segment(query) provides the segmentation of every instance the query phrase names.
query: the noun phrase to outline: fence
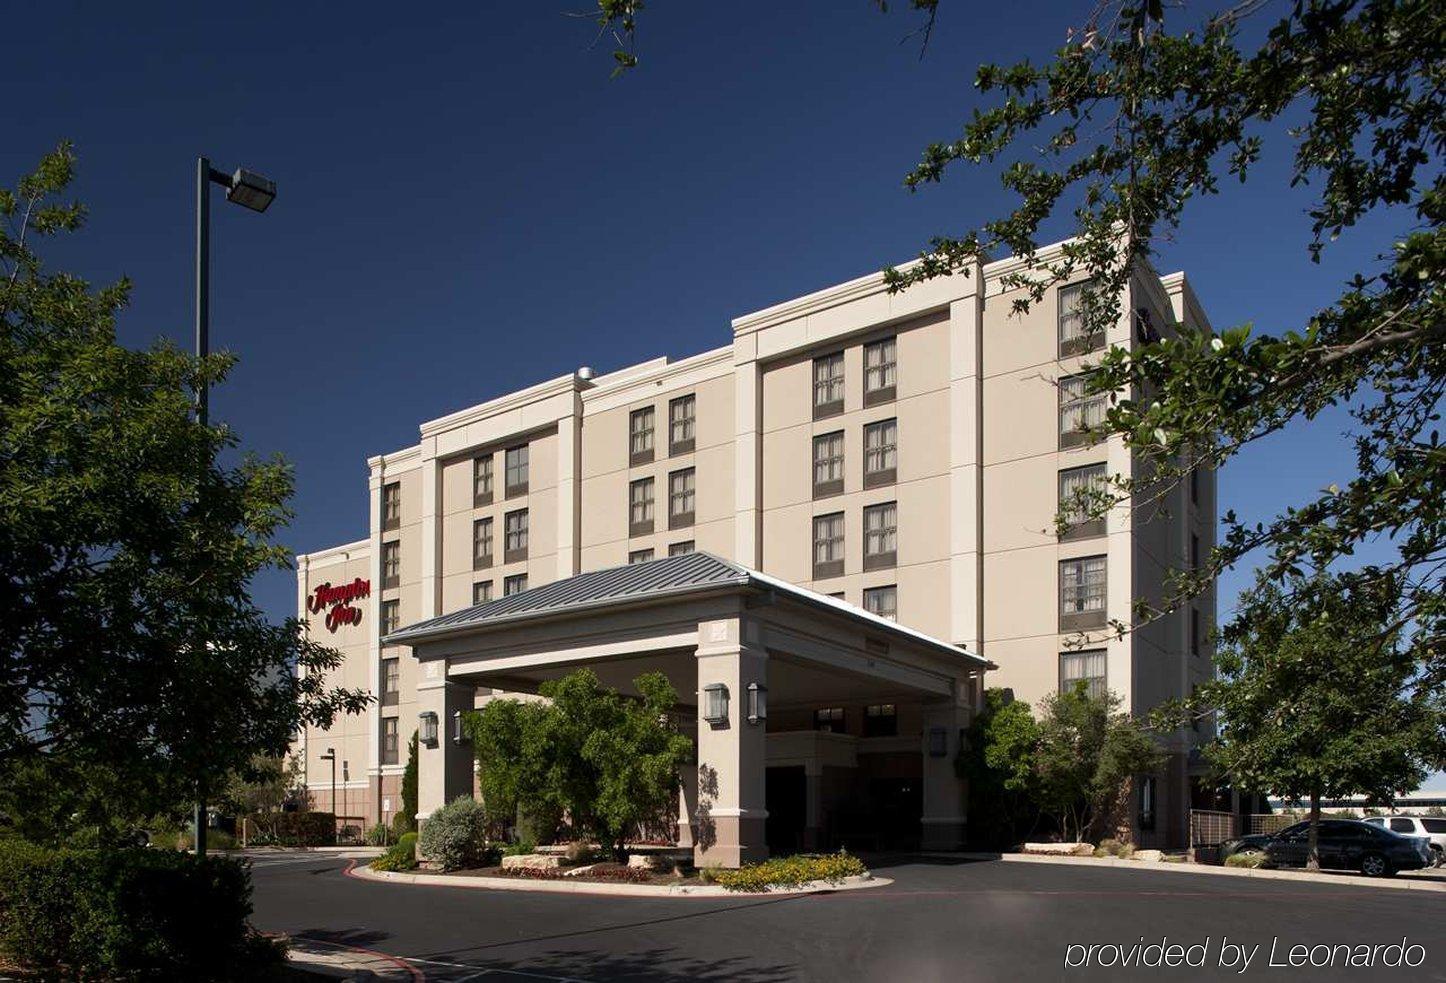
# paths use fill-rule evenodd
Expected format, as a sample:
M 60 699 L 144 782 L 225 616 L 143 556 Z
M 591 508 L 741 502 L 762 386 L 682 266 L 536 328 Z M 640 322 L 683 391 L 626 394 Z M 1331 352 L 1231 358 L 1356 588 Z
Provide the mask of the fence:
M 1190 810 L 1190 846 L 1215 845 L 1245 834 L 1254 835 L 1276 833 L 1298 821 L 1301 817 L 1288 813 L 1251 814 L 1246 816 L 1228 812 L 1207 810 Z

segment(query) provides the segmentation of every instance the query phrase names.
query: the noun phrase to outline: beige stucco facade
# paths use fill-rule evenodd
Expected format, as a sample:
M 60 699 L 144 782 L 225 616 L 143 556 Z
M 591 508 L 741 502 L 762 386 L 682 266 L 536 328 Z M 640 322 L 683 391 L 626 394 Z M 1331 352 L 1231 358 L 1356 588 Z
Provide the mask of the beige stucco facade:
M 1000 278 L 1022 265 L 1008 258 L 892 294 L 877 273 L 734 319 L 729 344 L 682 360 L 658 359 L 599 375 L 580 369 L 420 425 L 418 444 L 368 460 L 371 526 L 366 540 L 299 558 L 300 597 L 328 579 L 361 576 L 372 583 L 360 623 L 331 632 L 301 605 L 313 633 L 346 655 L 341 680 L 382 693 L 386 659 L 396 659 L 400 682 L 395 701 L 304 736 L 308 782 L 318 805 L 328 801 L 331 771 L 318 755 L 331 746 L 348 762 L 347 811 L 371 821 L 395 811 L 406 742 L 425 703 L 447 698 L 445 681 L 422 679 L 414 652 L 380 644 L 387 601 L 400 626 L 468 607 L 484 590 L 501 597 L 510 578 L 525 576 L 527 587 L 684 548 L 706 551 L 854 605 L 891 603 L 898 621 L 997 664 L 987 682 L 1033 704 L 1060 687 L 1062 656 L 1083 645 L 1107 686 L 1137 715 L 1188 691 L 1210 673 L 1209 635 L 1216 617 L 1213 593 L 1184 610 L 1117 639 L 1101 628 L 1076 629 L 1061 616 L 1061 563 L 1089 557 L 1096 578 L 1103 558 L 1104 613 L 1128 622 L 1134 598 L 1159 595 L 1167 573 L 1214 545 L 1215 475 L 1204 471 L 1165 501 L 1121 505 L 1091 534 L 1062 538 L 1055 531 L 1062 471 L 1094 465 L 1130 477 L 1135 462 L 1119 441 L 1069 446 L 1061 434 L 1061 379 L 1080 372 L 1100 351 L 1061 355 L 1059 288 L 1020 316 Z M 1208 323 L 1184 276 L 1139 275 L 1105 344 L 1136 345 L 1141 317 L 1163 330 L 1178 320 L 1208 330 Z M 1206 734 L 1186 730 L 1169 737 L 1170 762 L 1148 791 L 1155 818 L 1136 815 L 1137 838 L 1146 845 L 1177 845 L 1185 836 L 1189 752 Z M 870 696 L 851 703 L 801 702 L 769 720 L 769 761 L 795 760 L 785 752 L 808 745 L 813 778 L 823 782 L 820 758 L 839 754 L 828 738 L 816 738 L 814 711 L 841 709 L 840 731 L 859 737 Z M 893 433 L 892 467 L 866 475 L 866 434 Z M 838 516 L 837 560 L 816 564 L 816 519 Z M 914 739 L 927 727 L 922 703 L 904 701 L 896 709 L 899 740 Z M 842 447 L 838 482 L 815 482 L 815 449 Z M 819 412 L 818 373 L 832 371 L 841 355 L 841 396 Z M 894 548 L 866 555 L 865 523 L 883 515 Z M 527 447 L 526 488 L 508 488 L 507 451 Z M 507 551 L 506 525 L 526 510 L 526 555 Z M 490 519 L 493 547 L 485 564 L 477 553 L 479 522 Z M 493 461 L 490 500 L 478 493 L 479 458 Z M 651 449 L 640 452 L 633 435 L 652 410 Z M 865 364 L 892 351 L 890 386 Z M 383 754 L 384 734 L 398 733 L 398 764 Z M 395 550 L 396 584 L 388 586 L 382 565 Z M 392 493 L 400 512 L 391 523 L 384 513 Z

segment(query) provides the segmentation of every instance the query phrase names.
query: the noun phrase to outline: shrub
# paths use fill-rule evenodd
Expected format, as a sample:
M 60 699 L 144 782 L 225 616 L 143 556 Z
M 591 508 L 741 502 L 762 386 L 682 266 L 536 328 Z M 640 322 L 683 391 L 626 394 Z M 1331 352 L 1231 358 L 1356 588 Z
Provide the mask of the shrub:
M 406 871 L 415 869 L 418 865 L 415 854 L 418 837 L 417 833 L 409 832 L 402 835 L 397 842 L 387 849 L 385 853 L 371 861 L 370 866 L 377 871 Z
M 124 979 L 143 978 L 210 980 L 254 971 L 279 960 L 282 949 L 249 929 L 251 886 L 249 873 L 243 862 L 221 857 L 196 858 L 171 851 L 135 848 L 106 851 L 43 848 L 17 840 L 0 844 L 0 951 L 10 960 L 47 977 Z
M 587 863 L 595 859 L 598 851 L 589 843 L 585 841 L 573 841 L 567 845 L 565 856 L 568 862 L 575 865 Z
M 433 812 L 423 825 L 419 841 L 422 854 L 444 871 L 483 866 L 497 853 L 487 840 L 485 811 L 480 803 L 467 796 L 460 796 L 452 802 Z
M 704 871 L 704 882 L 717 883 L 731 890 L 746 891 L 760 891 L 770 887 L 796 887 L 812 881 L 839 882 L 847 877 L 867 874 L 867 869 L 861 861 L 845 852 L 829 855 L 798 855 L 773 859 L 734 870 L 711 868 Z
M 336 840 L 336 825 L 335 814 L 328 812 L 284 812 L 255 814 L 249 818 L 252 824 L 264 835 L 269 835 L 277 845 L 295 847 L 332 846 Z
M 219 829 L 208 829 L 206 835 L 207 850 L 231 850 L 236 849 L 238 845 L 237 838 L 231 834 Z M 177 837 L 177 842 L 180 848 L 188 850 L 194 848 L 194 829 L 181 830 Z
M 387 846 L 393 841 L 392 832 L 386 824 L 377 823 L 366 832 L 365 841 L 368 846 Z
M 536 844 L 529 839 L 521 839 L 515 842 L 506 844 L 501 848 L 500 852 L 502 856 L 515 856 L 531 854 L 535 852 L 536 848 Z
M 1254 869 L 1264 867 L 1266 860 L 1265 855 L 1258 853 L 1237 853 L 1230 856 L 1225 860 L 1224 865 L 1230 867 Z
M 1123 859 L 1129 859 L 1134 854 L 1134 845 L 1128 841 L 1122 841 L 1115 838 L 1105 838 L 1093 851 L 1093 857 L 1117 857 Z

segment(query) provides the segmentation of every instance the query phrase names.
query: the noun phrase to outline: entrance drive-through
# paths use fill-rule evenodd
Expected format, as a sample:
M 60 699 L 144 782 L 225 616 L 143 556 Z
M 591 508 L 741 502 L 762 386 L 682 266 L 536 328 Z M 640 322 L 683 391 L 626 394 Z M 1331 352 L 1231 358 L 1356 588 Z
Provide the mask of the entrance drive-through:
M 492 699 L 535 693 L 541 684 L 585 665 L 619 692 L 633 692 L 632 680 L 646 672 L 664 672 L 680 695 L 678 718 L 691 724 L 697 752 L 697 767 L 682 776 L 676 842 L 692 847 L 697 864 L 735 866 L 777 853 L 837 846 L 959 848 L 965 837 L 965 789 L 953 766 L 961 735 L 981 696 L 985 659 L 845 604 L 703 553 L 695 553 L 576 576 L 402 629 L 387 642 L 410 645 L 421 664 L 420 713 L 437 724 L 419 752 L 419 821 L 448 800 L 472 791 L 472 754 L 454 727 L 459 714 Z

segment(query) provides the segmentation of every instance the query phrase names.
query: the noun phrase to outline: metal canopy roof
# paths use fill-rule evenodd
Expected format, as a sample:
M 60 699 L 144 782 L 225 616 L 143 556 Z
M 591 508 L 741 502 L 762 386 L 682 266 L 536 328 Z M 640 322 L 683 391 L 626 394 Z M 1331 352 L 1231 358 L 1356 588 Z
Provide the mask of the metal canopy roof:
M 773 592 L 866 623 L 873 629 L 897 635 L 992 669 L 991 663 L 962 649 L 844 602 L 797 586 L 702 551 L 575 575 L 411 625 L 383 637 L 385 644 L 412 644 L 470 631 L 568 613 L 729 588 Z

